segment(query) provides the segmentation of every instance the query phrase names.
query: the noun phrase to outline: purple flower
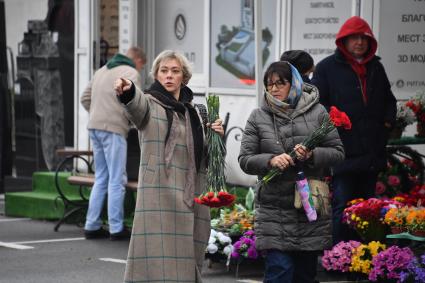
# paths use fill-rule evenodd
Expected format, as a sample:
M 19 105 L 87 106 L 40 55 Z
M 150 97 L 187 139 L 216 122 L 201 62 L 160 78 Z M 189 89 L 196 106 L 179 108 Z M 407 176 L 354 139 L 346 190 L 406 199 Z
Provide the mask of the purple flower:
M 408 271 L 408 267 L 414 256 L 413 252 L 408 247 L 402 248 L 396 246 L 392 246 L 386 250 L 382 251 L 372 258 L 372 263 L 373 267 L 369 274 L 369 280 L 373 281 L 377 281 L 379 279 L 400 279 L 402 271 Z
M 239 250 L 241 247 L 241 241 L 238 241 L 232 246 L 236 249 L 234 250 Z
M 400 277 L 401 282 L 425 282 L 425 255 L 422 255 L 420 259 L 422 260 L 420 262 L 418 258 L 413 258 L 409 264 L 408 266 L 408 270 L 407 272 L 403 272 Z
M 247 231 L 242 235 L 246 237 L 251 237 L 255 236 L 255 232 L 253 230 L 249 230 Z
M 256 259 L 258 256 L 257 251 L 255 247 L 256 246 L 252 246 L 250 247 L 249 247 L 247 251 L 248 257 L 248 258 L 252 259 Z
M 233 246 L 234 250 L 233 249 L 232 255 L 231 253 L 232 258 L 236 258 L 236 259 L 241 257 L 248 258 L 257 258 L 258 256 L 257 252 L 255 248 L 255 236 L 252 230 L 248 230 Z
M 241 238 L 242 244 L 244 244 L 250 246 L 254 244 L 254 241 L 253 240 L 249 238 L 243 238 L 245 237 Z

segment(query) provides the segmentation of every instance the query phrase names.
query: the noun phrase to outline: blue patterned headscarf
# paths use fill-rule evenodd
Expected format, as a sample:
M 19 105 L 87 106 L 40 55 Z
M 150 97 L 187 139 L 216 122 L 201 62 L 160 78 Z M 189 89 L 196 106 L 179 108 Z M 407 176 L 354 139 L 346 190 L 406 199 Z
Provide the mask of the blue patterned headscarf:
M 289 94 L 286 101 L 290 106 L 291 108 L 295 108 L 295 107 L 299 100 L 301 96 L 302 92 L 302 87 L 303 81 L 301 76 L 298 71 L 293 65 L 288 62 L 285 62 L 290 66 L 292 74 L 292 78 L 291 87 Z

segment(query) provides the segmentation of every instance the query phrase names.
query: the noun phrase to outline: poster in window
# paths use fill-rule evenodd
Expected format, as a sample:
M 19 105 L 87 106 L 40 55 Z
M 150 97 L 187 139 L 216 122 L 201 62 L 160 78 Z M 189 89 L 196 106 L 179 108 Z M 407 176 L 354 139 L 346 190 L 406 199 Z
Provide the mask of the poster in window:
M 419 1 L 411 0 L 405 1 L 389 0 L 381 1 L 380 6 L 378 49 L 380 55 L 394 93 L 398 99 L 408 99 L 420 90 L 425 91 L 425 1 Z
M 348 18 L 352 16 L 352 0 L 317 1 L 305 0 L 292 1 L 291 22 L 291 49 L 297 49 L 306 51 L 313 57 L 316 64 L 324 58 L 334 53 L 336 48 L 335 41 L 336 35 L 342 25 Z
M 211 87 L 253 89 L 255 85 L 255 44 L 254 21 L 254 0 L 229 0 L 224 2 L 219 0 L 212 0 L 211 3 L 210 63 L 210 81 Z M 262 35 L 263 63 L 265 66 L 271 63 L 275 59 L 276 42 L 278 42 L 276 35 L 276 13 L 277 1 L 261 1 L 262 19 Z

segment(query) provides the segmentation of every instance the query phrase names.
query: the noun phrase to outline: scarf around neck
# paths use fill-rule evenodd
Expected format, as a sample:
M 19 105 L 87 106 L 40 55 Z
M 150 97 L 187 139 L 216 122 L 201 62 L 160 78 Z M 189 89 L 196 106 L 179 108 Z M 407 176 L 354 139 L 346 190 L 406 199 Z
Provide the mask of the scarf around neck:
M 202 124 L 196 110 L 191 103 L 193 99 L 193 92 L 187 86 L 181 87 L 179 100 L 177 101 L 174 96 L 163 87 L 159 81 L 155 80 L 155 81 L 146 92 L 150 94 L 162 103 L 169 107 L 164 108 L 166 113 L 168 126 L 165 142 L 166 146 L 170 143 L 169 139 L 174 117 L 174 111 L 185 116 L 187 110 L 190 121 L 191 134 L 188 130 L 186 135 L 190 135 L 194 140 L 188 142 L 193 142 L 194 156 L 195 158 L 196 170 L 199 171 L 201 161 L 203 154 L 203 147 L 204 141 Z
M 295 109 L 302 94 L 303 80 L 297 69 L 293 65 L 288 62 L 285 62 L 290 66 L 292 75 L 291 87 L 289 91 L 288 97 L 284 101 L 280 101 L 272 96 L 269 92 L 265 91 L 265 97 L 266 101 L 270 107 L 279 111 L 284 112 L 289 110 L 287 109 Z

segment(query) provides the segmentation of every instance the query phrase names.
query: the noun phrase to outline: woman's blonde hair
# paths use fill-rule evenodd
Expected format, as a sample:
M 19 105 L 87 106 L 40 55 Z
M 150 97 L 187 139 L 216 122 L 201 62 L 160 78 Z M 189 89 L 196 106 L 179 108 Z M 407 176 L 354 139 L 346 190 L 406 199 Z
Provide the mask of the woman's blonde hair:
M 187 58 L 182 54 L 176 51 L 170 50 L 165 50 L 160 53 L 155 59 L 152 66 L 151 71 L 151 75 L 155 80 L 157 73 L 158 73 L 161 62 L 165 61 L 166 60 L 174 59 L 178 61 L 182 67 L 183 76 L 183 80 L 182 82 L 186 85 L 189 81 L 192 75 L 192 68 L 191 64 Z

